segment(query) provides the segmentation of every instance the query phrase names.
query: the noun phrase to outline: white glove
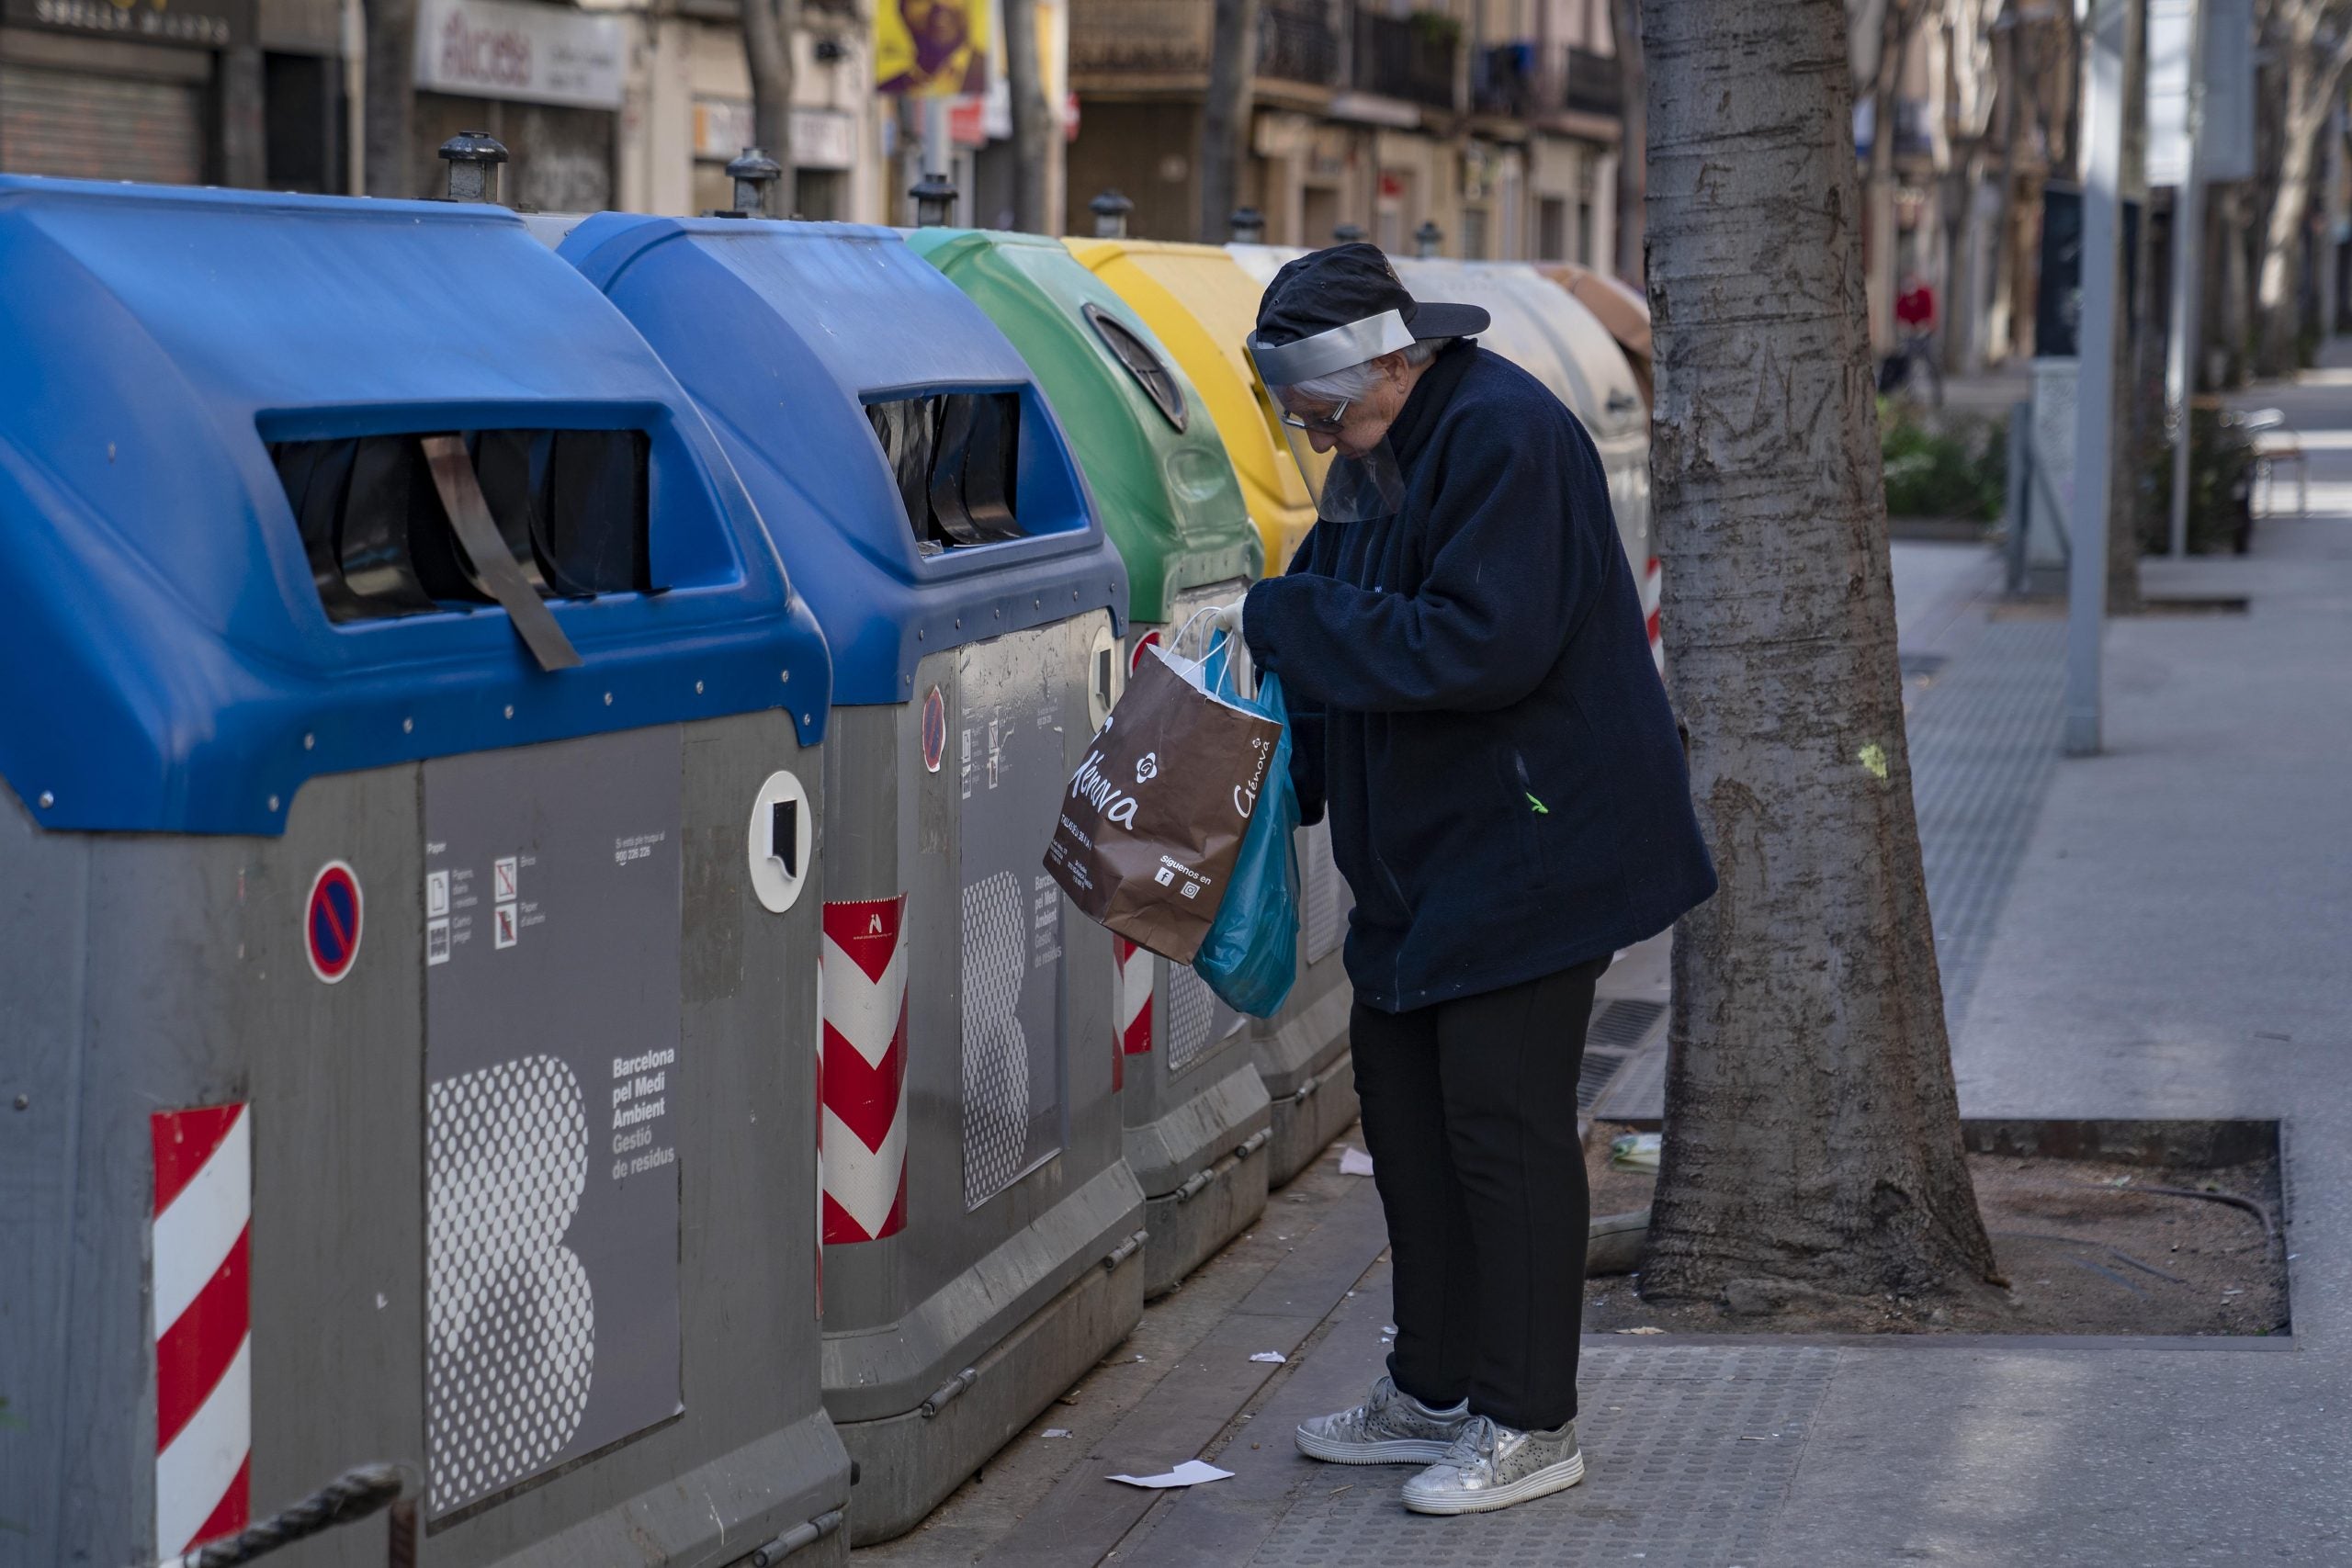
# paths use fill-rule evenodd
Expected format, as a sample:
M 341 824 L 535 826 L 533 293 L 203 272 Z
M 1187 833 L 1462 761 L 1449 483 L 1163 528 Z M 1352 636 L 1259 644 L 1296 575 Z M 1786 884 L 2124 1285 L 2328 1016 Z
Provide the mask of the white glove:
M 1209 622 L 1211 628 L 1227 630 L 1236 640 L 1243 640 L 1243 621 L 1246 595 L 1228 604 L 1218 606 L 1210 614 Z

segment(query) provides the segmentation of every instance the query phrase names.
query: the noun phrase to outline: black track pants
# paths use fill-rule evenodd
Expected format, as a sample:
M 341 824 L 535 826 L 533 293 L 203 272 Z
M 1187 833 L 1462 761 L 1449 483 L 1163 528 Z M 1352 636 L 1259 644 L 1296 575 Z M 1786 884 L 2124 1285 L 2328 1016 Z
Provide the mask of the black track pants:
M 1351 1040 L 1364 1131 L 1391 1238 L 1396 1336 L 1388 1368 L 1399 1389 L 1442 1408 L 1467 1396 L 1472 1411 L 1518 1429 L 1552 1429 L 1576 1416 L 1576 1374 L 1590 1197 L 1577 1134 L 1576 1091 L 1596 984 L 1611 960 L 1605 957 L 1531 982 L 1397 1015 L 1354 1006 Z

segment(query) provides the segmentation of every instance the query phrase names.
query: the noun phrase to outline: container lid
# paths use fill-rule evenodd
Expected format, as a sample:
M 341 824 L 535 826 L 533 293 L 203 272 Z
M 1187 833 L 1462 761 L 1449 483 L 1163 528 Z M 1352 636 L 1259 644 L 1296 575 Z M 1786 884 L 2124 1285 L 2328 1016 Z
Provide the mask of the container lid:
M 1022 356 L 979 308 L 887 229 L 829 223 L 654 218 L 607 212 L 577 225 L 559 251 L 632 321 L 707 412 L 820 623 L 834 655 L 834 702 L 870 705 L 910 700 L 916 665 L 924 654 L 1105 607 L 1122 631 L 1128 604 L 1126 572 L 1102 529 L 1061 426 Z
M 1267 559 L 1279 569 L 1283 543 L 1303 533 L 1314 519 L 1313 502 L 1274 421 L 1278 418 L 1258 388 L 1242 344 L 1252 329 L 1262 288 L 1223 247 L 1177 242 L 1071 238 L 1065 242 L 1076 259 L 1112 285 L 1143 317 L 1199 389 L 1224 440 L 1261 535 Z
M 0 663 L 17 681 L 0 709 L 0 771 L 45 828 L 276 834 L 306 778 L 400 761 L 782 706 L 811 744 L 825 728 L 829 656 L 702 417 L 627 321 L 498 208 L 0 177 Z M 496 530 L 512 558 L 475 570 L 459 518 Z M 548 668 L 548 646 L 570 649 L 577 667 Z
M 978 303 L 1023 355 L 1057 411 L 1108 531 L 1129 570 L 1132 615 L 1144 623 L 1168 620 L 1173 598 L 1191 588 L 1260 575 L 1264 558 L 1230 459 L 1197 384 L 1126 299 L 1076 260 L 1059 241 L 1031 235 L 933 228 L 910 231 L 906 242 Z

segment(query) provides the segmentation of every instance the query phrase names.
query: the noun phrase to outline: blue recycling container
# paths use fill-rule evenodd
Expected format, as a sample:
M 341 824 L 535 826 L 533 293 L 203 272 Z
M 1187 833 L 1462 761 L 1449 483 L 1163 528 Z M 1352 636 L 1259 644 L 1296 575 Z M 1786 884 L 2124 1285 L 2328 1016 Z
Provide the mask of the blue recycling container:
M 265 1520 L 353 1465 L 404 1470 L 435 1563 L 718 1562 L 746 1543 L 814 1537 L 839 1562 L 850 1465 L 819 1399 L 815 1070 L 827 649 L 704 417 L 620 313 L 501 209 L 6 178 L 0 194 L 0 1092 L 14 1107 L 0 1149 L 0 1245 L 17 1264 L 0 1303 L 2 1564 L 157 1562 Z M 306 1561 L 381 1561 L 382 1520 L 340 1528 Z
M 1024 361 L 979 308 L 887 229 L 738 219 L 682 220 L 602 214 L 564 230 L 560 252 L 620 307 L 707 413 L 834 649 L 833 727 L 828 741 L 824 1051 L 824 1400 L 859 1468 L 849 1518 L 856 1543 L 903 1533 L 1124 1337 L 1141 1314 L 1143 1193 L 1123 1156 L 1109 933 L 1071 912 L 1042 866 L 1063 790 L 1109 708 L 1126 612 L 1126 577 L 1057 418 Z

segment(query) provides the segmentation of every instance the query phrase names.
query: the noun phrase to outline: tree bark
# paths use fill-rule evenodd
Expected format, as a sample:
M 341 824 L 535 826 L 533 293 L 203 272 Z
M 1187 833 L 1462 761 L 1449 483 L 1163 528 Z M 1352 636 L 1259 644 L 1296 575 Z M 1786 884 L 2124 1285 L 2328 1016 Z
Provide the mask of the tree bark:
M 2264 226 L 2255 302 L 2257 324 L 2255 372 L 2263 376 L 2287 375 L 2295 370 L 2303 232 L 2310 211 L 2318 168 L 2318 140 L 2352 57 L 2352 6 L 2329 5 L 2329 0 L 2278 0 L 2274 11 L 2284 70 L 2283 126 L 2277 183 Z M 2323 55 L 2319 40 L 2323 22 L 2330 23 L 2339 36 L 2336 46 Z
M 796 204 L 791 125 L 796 64 L 794 51 L 799 18 L 799 0 L 741 0 L 743 32 L 752 97 L 754 132 L 759 148 L 783 167 L 770 216 L 790 217 Z
M 2152 417 L 2160 432 L 2163 404 L 2160 380 L 2152 389 L 2143 372 L 2151 335 L 2145 329 L 2145 304 L 2154 296 L 2154 224 L 2145 176 L 2146 129 L 2146 0 L 2128 0 L 2124 6 L 2123 135 L 2120 193 L 2139 205 L 2139 221 L 2132 255 L 2119 265 L 2114 308 L 2117 311 L 2112 407 L 2115 416 L 2109 448 L 2109 525 L 2107 531 L 2107 604 L 2109 616 L 2137 614 L 2141 607 L 2139 566 L 2149 492 L 2143 483 L 2143 445 L 2150 437 Z M 2119 226 L 2118 249 L 2127 238 Z
M 1617 182 L 1614 266 L 1620 278 L 1636 290 L 1644 288 L 1646 129 L 1646 89 L 1641 38 L 1640 0 L 1611 0 L 1611 23 L 1623 100 L 1621 152 Z
M 1033 233 L 1051 233 L 1057 226 L 1049 226 L 1047 181 L 1050 141 L 1054 125 L 1045 90 L 1040 57 L 1035 0 L 1005 0 L 1007 79 L 1017 164 L 1014 190 L 1014 220 L 1017 231 Z
M 2244 385 L 2251 369 L 2246 352 L 2252 331 L 2252 288 L 2246 231 L 2250 224 L 2249 197 L 2243 184 L 2224 187 L 2212 204 L 2221 264 L 2217 270 L 2218 309 L 2213 311 L 2214 333 L 2222 356 L 2221 388 L 2232 389 Z
M 1722 884 L 1676 931 L 1665 1145 L 1641 1287 L 1650 1298 L 1710 1298 L 1738 1278 L 1797 1280 L 1849 1296 L 1961 1287 L 1990 1276 L 1995 1264 L 1966 1169 L 1913 804 L 1904 723 L 1850 131 L 1851 88 L 1838 0 L 1729 6 L 1715 0 L 1643 0 L 1648 102 L 1649 292 L 1659 363 L 1651 468 L 1664 562 L 1668 663 L 1690 738 L 1692 785 Z
M 1214 0 L 1209 81 L 1202 107 L 1199 171 L 1200 210 L 1197 237 L 1204 243 L 1220 243 L 1229 237 L 1231 214 L 1238 204 L 1240 164 L 1247 149 L 1258 38 L 1260 0 Z
M 415 188 L 413 158 L 416 6 L 415 0 L 363 0 L 366 45 L 363 167 L 366 195 L 407 199 L 422 194 Z

